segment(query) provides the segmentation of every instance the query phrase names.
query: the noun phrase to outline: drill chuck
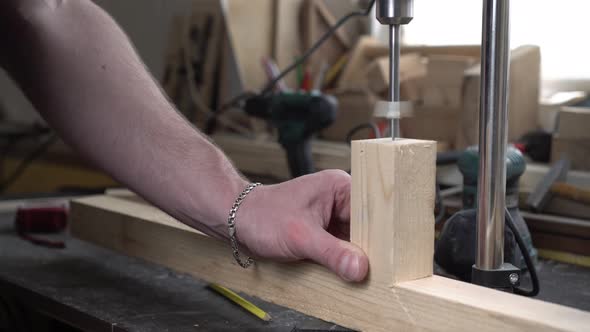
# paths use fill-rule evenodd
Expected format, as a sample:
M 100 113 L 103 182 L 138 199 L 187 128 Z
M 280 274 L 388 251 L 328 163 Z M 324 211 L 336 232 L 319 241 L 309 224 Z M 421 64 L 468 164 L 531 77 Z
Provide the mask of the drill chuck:
M 377 0 L 377 5 L 376 9 L 377 13 L 377 18 L 380 23 L 386 25 L 401 25 L 408 24 L 413 18 L 413 6 L 414 8 L 413 0 Z

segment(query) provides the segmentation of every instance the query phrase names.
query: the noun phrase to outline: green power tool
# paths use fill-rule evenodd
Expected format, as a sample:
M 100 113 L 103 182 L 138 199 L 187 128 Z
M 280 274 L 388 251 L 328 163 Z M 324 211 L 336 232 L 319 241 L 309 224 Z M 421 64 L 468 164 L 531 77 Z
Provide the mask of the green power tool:
M 477 147 L 472 147 L 463 152 L 459 159 L 458 166 L 464 178 L 463 201 L 463 210 L 456 214 L 447 221 L 436 244 L 435 261 L 448 272 L 465 281 L 472 281 L 472 267 L 475 263 L 476 243 L 476 213 L 479 154 Z M 513 147 L 509 147 L 506 156 L 507 177 L 506 190 L 506 205 L 515 227 L 520 235 L 531 258 L 535 262 L 538 253 L 533 246 L 529 230 L 518 208 L 519 194 L 519 179 L 527 167 L 523 156 L 520 151 Z M 527 265 L 522 254 L 517 245 L 514 234 L 509 227 L 505 227 L 504 260 L 523 270 L 527 270 Z
M 311 92 L 284 92 L 252 97 L 246 101 L 245 110 L 247 114 L 269 121 L 278 131 L 278 140 L 286 151 L 291 174 L 294 178 L 315 172 L 311 152 L 311 138 L 315 134 L 331 125 L 336 120 L 337 108 L 337 101 L 335 97 L 315 91 Z

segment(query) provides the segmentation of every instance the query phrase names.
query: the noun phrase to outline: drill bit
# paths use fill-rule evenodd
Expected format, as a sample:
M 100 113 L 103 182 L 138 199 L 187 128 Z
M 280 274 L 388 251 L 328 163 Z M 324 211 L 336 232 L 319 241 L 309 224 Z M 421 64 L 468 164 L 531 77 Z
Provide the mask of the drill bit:
M 390 74 L 389 94 L 390 102 L 400 102 L 400 70 L 399 66 L 400 60 L 400 26 L 397 24 L 393 24 L 388 26 L 390 27 L 389 35 L 389 46 Z M 400 123 L 399 118 L 391 118 L 391 134 L 393 141 L 400 136 Z
M 391 134 L 393 141 L 401 135 L 400 125 L 401 107 L 400 99 L 400 70 L 399 66 L 400 60 L 400 26 L 410 23 L 413 18 L 413 0 L 377 0 L 376 5 L 376 18 L 381 24 L 389 26 L 389 51 L 390 69 L 389 98 L 388 103 L 385 107 L 391 118 Z

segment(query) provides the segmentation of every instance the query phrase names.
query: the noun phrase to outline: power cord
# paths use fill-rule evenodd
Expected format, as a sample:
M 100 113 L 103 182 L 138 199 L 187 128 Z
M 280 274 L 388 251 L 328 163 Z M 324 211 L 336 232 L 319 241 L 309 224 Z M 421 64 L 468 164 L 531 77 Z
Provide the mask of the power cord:
M 287 75 L 294 70 L 300 65 L 304 63 L 308 58 L 320 48 L 325 41 L 329 38 L 343 25 L 349 20 L 356 17 L 368 16 L 371 12 L 372 8 L 377 0 L 372 0 L 366 9 L 349 13 L 338 20 L 320 39 L 297 60 L 288 67 L 283 71 L 274 79 L 268 83 L 266 87 L 262 90 L 261 95 L 265 95 L 273 90 L 274 86 Z
M 444 203 L 444 201 L 441 193 L 440 184 L 436 183 L 436 207 L 438 211 L 438 213 L 435 218 L 435 225 L 439 224 L 442 221 L 446 215 L 446 206 Z
M 372 130 L 375 136 L 376 139 L 381 138 L 381 134 L 379 128 L 374 123 L 370 122 L 368 123 L 360 124 L 349 131 L 345 139 L 345 143 L 346 141 L 350 146 L 353 136 L 359 131 L 364 129 L 368 129 Z
M 507 218 L 506 217 L 508 227 L 513 233 L 517 242 L 519 248 L 522 253 L 524 259 L 531 278 L 532 286 L 532 290 L 527 290 L 520 288 L 515 288 L 513 293 L 520 295 L 530 297 L 534 297 L 538 295 L 540 291 L 540 285 L 536 269 L 528 251 L 522 238 L 517 228 L 516 227 L 507 207 L 505 211 Z

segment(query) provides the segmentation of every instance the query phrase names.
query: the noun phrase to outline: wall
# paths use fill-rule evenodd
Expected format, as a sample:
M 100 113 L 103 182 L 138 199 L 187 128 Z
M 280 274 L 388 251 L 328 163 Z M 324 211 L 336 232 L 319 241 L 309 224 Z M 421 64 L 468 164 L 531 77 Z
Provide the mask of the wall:
M 127 33 L 149 69 L 153 72 L 156 78 L 161 79 L 164 65 L 164 54 L 167 43 L 168 30 L 173 16 L 190 12 L 192 0 L 96 0 L 95 2 L 111 14 Z M 41 120 L 39 116 L 35 111 L 33 107 L 4 72 L 0 72 L 0 103 L 6 111 L 6 118 L 13 121 L 28 123 Z

